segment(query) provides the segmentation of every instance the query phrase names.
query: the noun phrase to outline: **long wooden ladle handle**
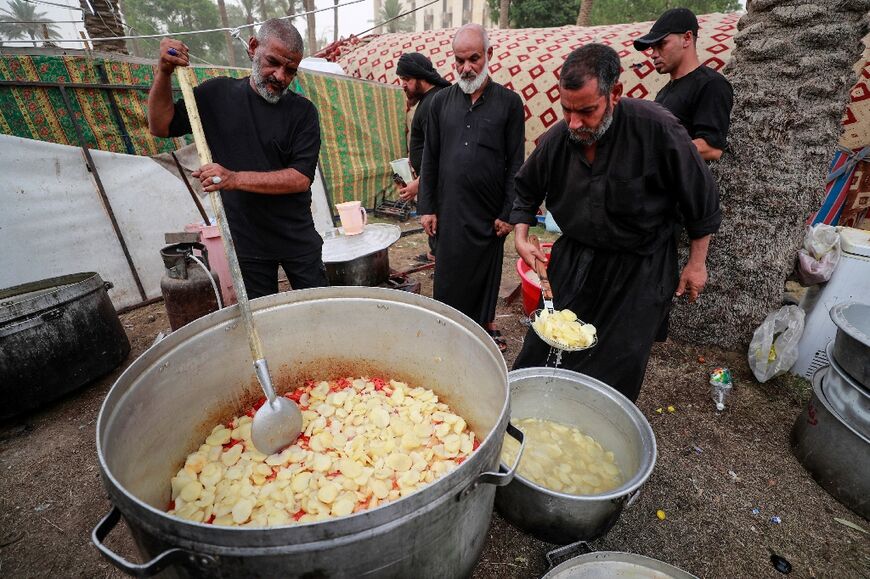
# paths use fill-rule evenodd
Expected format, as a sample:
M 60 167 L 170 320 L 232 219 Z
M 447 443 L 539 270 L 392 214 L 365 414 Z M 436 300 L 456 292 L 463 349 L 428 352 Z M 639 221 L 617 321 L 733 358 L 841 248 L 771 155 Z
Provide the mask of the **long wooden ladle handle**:
M 252 356 L 259 379 L 263 382 L 261 374 L 264 370 L 265 361 L 259 336 L 254 323 L 236 252 L 219 191 L 210 191 L 209 196 L 221 235 L 228 260 L 229 270 L 235 287 L 238 303 Z M 197 81 L 193 70 L 188 67 L 177 67 L 176 71 L 179 81 L 201 165 L 212 163 L 212 157 L 205 137 L 197 107 L 193 89 Z M 273 389 L 272 392 L 266 392 L 270 402 L 275 398 Z M 263 387 L 271 390 L 271 379 Z M 269 370 L 265 370 L 267 377 Z
M 552 300 L 553 298 L 552 290 L 550 284 L 547 274 L 547 264 L 536 257 L 534 266 L 536 274 L 539 276 L 543 296 L 545 300 Z M 540 252 L 542 249 L 538 238 L 535 234 L 528 235 L 528 241 Z

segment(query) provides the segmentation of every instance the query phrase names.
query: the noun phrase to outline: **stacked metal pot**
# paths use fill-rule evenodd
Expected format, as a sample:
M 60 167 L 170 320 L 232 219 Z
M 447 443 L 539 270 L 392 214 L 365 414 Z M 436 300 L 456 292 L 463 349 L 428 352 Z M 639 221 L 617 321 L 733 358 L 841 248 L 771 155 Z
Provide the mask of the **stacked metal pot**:
M 830 314 L 838 329 L 835 339 L 826 349 L 830 365 L 817 371 L 813 379 L 813 396 L 807 407 L 798 418 L 792 430 L 792 444 L 796 456 L 817 482 L 839 501 L 864 518 L 870 518 L 870 305 L 854 302 L 844 302 L 832 307 Z

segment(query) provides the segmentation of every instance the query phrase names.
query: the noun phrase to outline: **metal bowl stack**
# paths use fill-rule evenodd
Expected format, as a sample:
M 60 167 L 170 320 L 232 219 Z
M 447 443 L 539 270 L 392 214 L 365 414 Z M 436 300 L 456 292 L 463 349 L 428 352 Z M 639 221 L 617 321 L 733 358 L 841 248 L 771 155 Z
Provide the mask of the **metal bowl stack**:
M 792 444 L 796 456 L 817 482 L 839 501 L 864 518 L 870 518 L 870 305 L 854 302 L 846 302 L 833 306 L 829 314 L 838 328 L 835 340 L 826 348 L 830 365 L 817 371 L 813 379 L 813 396 L 804 412 L 799 416 L 792 430 Z

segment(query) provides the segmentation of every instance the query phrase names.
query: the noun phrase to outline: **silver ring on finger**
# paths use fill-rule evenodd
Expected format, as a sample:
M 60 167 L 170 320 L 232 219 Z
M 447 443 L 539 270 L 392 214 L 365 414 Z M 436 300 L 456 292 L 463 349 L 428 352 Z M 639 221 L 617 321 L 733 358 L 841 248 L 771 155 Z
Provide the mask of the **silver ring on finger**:
M 212 178 L 211 176 L 211 182 L 216 185 L 221 183 L 222 181 L 221 177 L 217 176 L 213 176 Z

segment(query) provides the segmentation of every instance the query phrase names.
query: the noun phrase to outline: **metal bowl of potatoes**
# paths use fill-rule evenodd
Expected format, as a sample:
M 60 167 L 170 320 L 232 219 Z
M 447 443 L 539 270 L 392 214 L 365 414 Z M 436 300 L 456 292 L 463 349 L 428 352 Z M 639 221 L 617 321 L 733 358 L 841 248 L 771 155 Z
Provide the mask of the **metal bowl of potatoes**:
M 632 503 L 641 487 L 653 472 L 657 454 L 655 436 L 647 420 L 634 404 L 613 388 L 590 376 L 559 368 L 526 368 L 509 372 L 512 425 L 524 419 L 535 418 L 574 428 L 591 437 L 612 454 L 613 461 L 620 471 L 620 484 L 614 488 L 593 494 L 571 494 L 553 489 L 530 480 L 530 476 L 523 476 L 523 462 L 533 455 L 533 440 L 526 436 L 526 448 L 513 482 L 496 490 L 496 507 L 502 516 L 517 527 L 547 542 L 564 544 L 601 537 L 616 523 L 624 507 Z M 558 460 L 567 464 L 581 460 L 568 449 Z M 502 469 L 506 471 L 508 467 L 502 457 Z

